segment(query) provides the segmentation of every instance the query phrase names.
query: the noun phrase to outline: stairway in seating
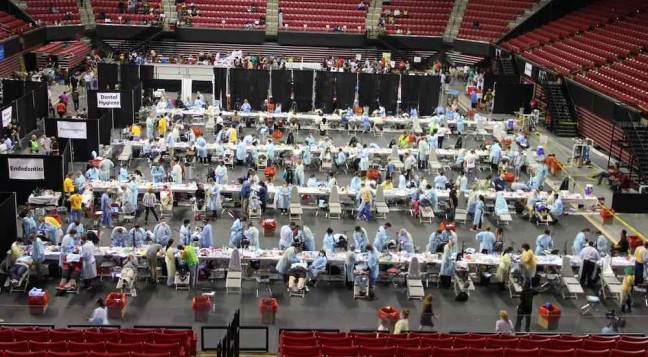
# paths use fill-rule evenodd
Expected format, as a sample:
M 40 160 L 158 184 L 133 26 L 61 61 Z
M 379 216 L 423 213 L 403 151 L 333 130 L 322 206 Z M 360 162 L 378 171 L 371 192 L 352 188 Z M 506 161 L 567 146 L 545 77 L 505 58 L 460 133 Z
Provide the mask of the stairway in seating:
M 464 14 L 466 10 L 469 0 L 456 0 L 455 2 L 447 24 L 446 29 L 443 35 L 444 42 L 452 42 L 457 37 L 459 32 L 459 28 L 462 22 Z
M 366 19 L 366 32 L 372 37 L 378 27 L 379 21 L 382 13 L 382 9 L 383 1 L 372 1 L 367 12 Z
M 501 68 L 504 74 L 508 76 L 512 75 L 516 75 L 515 65 L 513 64 L 513 60 L 511 56 L 500 56 L 500 62 Z
M 162 0 L 163 9 L 165 14 L 166 20 L 163 25 L 163 30 L 168 31 L 174 28 L 177 18 L 176 4 L 175 1 L 167 0 Z
M 578 123 L 573 104 L 564 84 L 557 81 L 543 80 L 541 83 L 546 100 L 549 113 L 552 117 L 551 124 L 551 129 L 554 134 L 563 137 L 574 137 L 578 135 L 577 128 Z
M 628 120 L 630 121 L 616 122 L 623 128 L 625 140 L 632 151 L 635 166 L 637 167 L 639 171 L 637 176 L 631 177 L 632 179 L 637 178 L 642 181 L 648 178 L 648 125 L 638 122 Z
M 77 5 L 78 5 L 81 22 L 86 29 L 92 29 L 96 27 L 96 23 L 93 8 L 90 0 L 77 0 Z M 83 5 L 80 5 L 82 1 Z
M 279 0 L 267 0 L 266 9 L 266 21 L 265 30 L 266 36 L 277 36 L 278 32 L 278 20 L 279 4 Z
M 531 8 L 527 9 L 520 15 L 514 20 L 508 23 L 508 27 L 511 31 L 513 29 L 525 21 L 530 17 L 540 10 L 553 1 L 554 0 L 540 0 L 534 4 Z

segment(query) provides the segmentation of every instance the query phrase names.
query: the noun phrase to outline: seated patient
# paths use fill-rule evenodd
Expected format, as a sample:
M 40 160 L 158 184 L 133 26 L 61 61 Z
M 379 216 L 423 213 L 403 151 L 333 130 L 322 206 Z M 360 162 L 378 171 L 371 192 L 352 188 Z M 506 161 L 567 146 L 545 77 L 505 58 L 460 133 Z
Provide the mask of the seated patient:
M 302 263 L 293 263 L 289 271 L 289 290 L 294 292 L 301 291 L 305 290 L 306 279 L 308 270 L 306 264 Z
M 10 283 L 14 286 L 18 285 L 21 279 L 28 271 L 33 262 L 32 257 L 27 255 L 25 255 L 18 258 L 13 266 L 10 267 L 9 272 Z

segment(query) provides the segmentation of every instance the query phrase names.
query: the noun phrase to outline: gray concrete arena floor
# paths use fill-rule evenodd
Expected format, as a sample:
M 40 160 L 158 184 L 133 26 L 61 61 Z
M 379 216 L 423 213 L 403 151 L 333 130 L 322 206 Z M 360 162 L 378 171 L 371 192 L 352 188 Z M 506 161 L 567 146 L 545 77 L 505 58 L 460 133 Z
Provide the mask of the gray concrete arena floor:
M 290 297 L 281 281 L 272 285 L 273 296 L 278 299 L 279 307 L 276 324 L 270 326 L 270 351 L 276 351 L 278 330 L 282 328 L 365 329 L 374 329 L 378 326 L 377 309 L 387 305 L 411 309 L 410 326 L 414 331 L 420 327 L 418 321 L 422 306 L 421 301 L 406 300 L 406 288 L 388 283 L 379 284 L 374 301 L 354 300 L 353 293 L 340 282 L 328 282 L 322 281 L 303 298 Z M 110 321 L 124 326 L 139 325 L 193 325 L 197 330 L 200 325 L 226 325 L 237 308 L 241 310 L 242 325 L 253 326 L 261 325 L 254 281 L 244 281 L 242 295 L 226 295 L 222 279 L 214 282 L 200 281 L 196 291 L 176 291 L 169 287 L 145 282 L 138 282 L 138 296 L 130 301 L 123 321 Z M 509 298 L 508 291 L 500 291 L 496 285 L 477 286 L 467 302 L 455 302 L 452 289 L 439 289 L 432 283 L 425 292 L 435 296 L 434 309 L 441 316 L 435 323 L 438 331 L 457 331 L 492 332 L 500 310 L 507 310 L 514 320 L 518 299 Z M 52 294 L 49 311 L 44 316 L 29 316 L 26 295 L 19 293 L 0 293 L 0 318 L 9 323 L 48 323 L 63 327 L 69 324 L 83 324 L 91 312 L 96 298 L 105 296 L 115 289 L 116 281 L 95 282 L 94 289 L 70 296 L 57 297 L 53 295 L 55 282 L 52 278 L 47 283 L 35 285 L 49 289 Z M 541 305 L 551 301 L 562 309 L 559 331 L 577 333 L 598 333 L 607 323 L 604 315 L 605 309 L 619 309 L 616 300 L 606 300 L 598 310 L 584 316 L 580 315 L 580 307 L 586 304 L 584 295 L 577 300 L 563 300 L 556 290 L 542 293 L 534 298 L 534 312 Z M 366 228 L 372 241 L 379 225 L 385 220 L 359 221 L 347 216 L 340 220 L 329 220 L 322 214 L 316 217 L 313 210 L 306 210 L 301 223 L 310 227 L 316 236 L 317 249 L 321 247 L 323 234 L 329 226 L 336 232 L 350 231 L 358 224 Z M 387 221 L 393 224 L 393 232 L 405 227 L 412 235 L 416 246 L 425 249 L 430 233 L 440 224 L 437 219 L 433 225 L 421 223 L 407 212 L 389 213 Z M 510 225 L 504 227 L 506 245 L 518 247 L 523 243 L 535 244 L 535 238 L 546 228 L 537 226 L 519 217 L 514 217 Z M 579 230 L 592 225 L 582 216 L 574 215 L 566 217 L 550 228 L 554 233 L 556 248 L 571 247 L 571 242 Z M 215 290 L 216 311 L 210 313 L 208 323 L 193 323 L 191 298 L 204 290 Z M 626 314 L 628 332 L 645 332 L 645 317 L 647 310 L 641 296 L 635 295 L 636 306 L 631 314 Z M 214 246 L 228 245 L 231 225 L 234 219 L 227 215 L 214 221 Z M 459 224 L 457 230 L 459 242 L 466 247 L 478 248 L 478 244 L 467 226 Z M 190 207 L 177 207 L 169 224 L 176 231 L 184 218 L 191 218 L 192 214 Z M 395 134 L 386 134 L 382 139 L 366 134 L 358 137 L 361 142 L 386 146 Z M 139 168 L 150 180 L 150 168 L 144 160 L 135 159 L 129 171 Z M 345 145 L 350 139 L 345 132 L 330 132 L 335 145 Z M 278 233 L 273 237 L 260 237 L 262 248 L 278 247 Z M 276 214 L 271 208 L 264 217 L 276 218 L 280 226 L 289 223 L 288 217 Z M 247 334 L 243 346 L 256 346 L 263 341 L 259 336 Z M 338 186 L 346 186 L 350 183 L 351 173 L 337 172 Z M 205 178 L 206 166 L 196 165 L 193 176 L 202 182 Z M 245 168 L 237 167 L 229 173 L 230 180 L 243 176 Z M 537 317 L 534 313 L 531 331 L 544 331 L 536 322 Z M 110 230 L 104 229 L 101 244 L 109 243 Z M 309 170 L 306 175 L 315 174 L 321 179 L 325 179 L 327 173 Z M 218 333 L 206 338 L 206 344 L 214 346 Z M 467 148 L 475 148 L 478 144 L 473 140 L 466 140 Z M 446 148 L 454 144 L 456 135 L 446 140 Z M 486 222 L 494 227 L 495 223 L 489 215 Z M 419 172 L 430 180 L 434 178 L 425 172 Z M 147 228 L 153 228 L 155 223 L 152 218 Z M 452 171 L 451 176 L 456 179 L 457 173 Z M 586 288 L 586 294 L 596 293 Z M 477 174 L 482 178 L 489 172 Z M 144 224 L 141 215 L 137 222 Z

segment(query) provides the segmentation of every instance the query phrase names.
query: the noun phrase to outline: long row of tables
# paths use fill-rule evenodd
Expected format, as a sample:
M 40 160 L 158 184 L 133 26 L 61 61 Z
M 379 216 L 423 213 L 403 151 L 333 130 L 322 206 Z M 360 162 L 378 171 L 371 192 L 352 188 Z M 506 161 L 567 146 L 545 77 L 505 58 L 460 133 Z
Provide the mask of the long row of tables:
M 195 182 L 183 184 L 169 183 L 155 183 L 144 181 L 138 183 L 138 189 L 139 193 L 145 193 L 149 187 L 158 193 L 165 185 L 170 188 L 172 192 L 189 193 L 194 193 L 197 189 L 197 185 Z M 562 200 L 565 205 L 582 205 L 591 210 L 598 204 L 598 198 L 593 195 L 586 195 L 579 193 L 565 192 L 562 192 Z M 86 187 L 96 192 L 103 192 L 109 189 L 116 190 L 119 188 L 125 188 L 127 184 L 116 181 L 90 181 Z M 394 199 L 408 199 L 415 191 L 415 189 L 402 189 L 396 188 L 389 190 L 384 190 L 384 195 L 387 200 Z M 298 191 L 300 195 L 304 194 L 321 197 L 330 195 L 331 190 L 325 187 L 298 187 Z M 532 193 L 521 191 L 502 191 L 502 194 L 507 201 L 512 200 L 527 200 Z M 230 183 L 221 186 L 221 193 L 226 193 L 235 195 L 241 193 L 241 185 Z M 359 192 L 341 186 L 338 190 L 339 195 L 352 197 L 355 198 Z M 493 190 L 476 191 L 485 197 L 485 199 L 490 201 L 495 200 L 497 193 Z M 436 197 L 441 200 L 445 200 L 449 198 L 449 190 L 442 190 L 436 189 Z M 272 196 L 278 192 L 279 188 L 271 183 L 267 185 L 269 195 Z M 541 192 L 540 197 L 548 197 L 549 193 Z
M 380 255 L 380 264 L 408 264 L 415 255 L 422 264 L 442 264 L 441 254 L 433 254 L 428 252 L 415 254 L 403 252 L 385 252 Z M 124 258 L 131 254 L 144 257 L 148 247 L 132 248 L 99 246 L 95 248 L 97 257 L 115 257 Z M 240 255 L 243 260 L 277 261 L 281 258 L 282 252 L 276 248 L 268 250 L 240 249 Z M 206 248 L 198 249 L 198 259 L 203 260 L 229 260 L 232 254 L 233 248 Z M 500 258 L 499 254 L 488 254 L 476 253 L 464 255 L 464 261 L 470 265 L 482 265 L 495 266 L 499 265 Z M 538 266 L 553 266 L 558 267 L 562 266 L 563 258 L 558 255 L 548 255 L 544 256 L 536 256 Z M 634 259 L 630 257 L 612 257 L 610 264 L 614 268 L 634 267 Z M 347 252 L 328 252 L 327 257 L 329 263 L 342 264 L 346 261 Z M 45 256 L 49 260 L 58 260 L 60 255 L 59 247 L 47 246 Z M 307 251 L 300 253 L 301 260 L 312 261 L 319 255 L 319 251 Z M 580 266 L 581 262 L 578 257 L 569 256 L 571 266 Z M 355 259 L 360 262 L 364 262 L 368 259 L 366 254 L 358 253 Z M 519 261 L 519 256 L 514 256 L 514 261 Z

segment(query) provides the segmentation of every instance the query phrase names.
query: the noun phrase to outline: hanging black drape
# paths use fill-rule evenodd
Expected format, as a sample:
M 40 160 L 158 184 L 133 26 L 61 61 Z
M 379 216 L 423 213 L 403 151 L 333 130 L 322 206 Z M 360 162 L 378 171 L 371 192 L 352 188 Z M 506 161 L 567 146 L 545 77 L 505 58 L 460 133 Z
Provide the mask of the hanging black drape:
M 140 70 L 138 65 L 132 64 L 120 64 L 121 78 L 120 90 L 130 90 L 134 88 L 141 83 L 140 76 Z M 101 84 L 99 88 L 102 88 Z
M 316 79 L 316 108 L 322 108 L 327 114 L 340 107 L 345 109 L 353 105 L 356 80 L 356 75 L 352 73 L 326 72 L 317 72 Z M 336 102 L 333 98 L 337 98 Z
M 152 65 L 141 65 L 139 70 L 140 80 L 142 83 L 143 87 L 146 91 L 150 90 L 154 90 L 154 77 L 155 67 Z
M 297 103 L 297 112 L 307 112 L 312 110 L 313 79 L 314 71 L 293 71 L 293 77 L 295 85 L 295 99 Z M 284 108 L 287 110 L 290 108 Z
M 26 88 L 33 90 L 34 99 L 33 99 L 37 118 L 43 118 L 48 116 L 48 97 L 47 84 L 44 82 L 26 82 Z
M 114 111 L 114 128 L 124 128 L 134 123 L 134 107 L 133 96 L 139 96 L 139 92 L 133 94 L 133 91 L 110 91 L 104 90 L 100 91 L 94 90 L 90 90 L 87 97 L 88 103 L 88 118 L 93 119 L 99 118 L 105 114 L 111 115 L 111 110 Z M 120 93 L 121 108 L 116 108 L 112 109 L 106 108 L 97 108 L 97 92 L 106 93 Z
M 98 118 L 99 132 L 99 140 L 100 144 L 105 145 L 109 145 L 111 141 L 112 117 L 111 113 L 108 111 L 102 115 Z
M 215 99 L 220 100 L 222 104 L 221 104 L 224 109 L 226 106 L 227 69 L 223 68 L 214 68 L 214 89 L 215 93 L 213 93 Z
M 418 103 L 419 101 L 419 115 L 425 116 L 426 115 L 431 115 L 438 104 L 440 92 L 441 85 L 440 80 L 440 76 L 420 76 Z
M 76 162 L 84 162 L 92 159 L 92 151 L 99 153 L 99 146 L 100 142 L 98 126 L 100 121 L 96 119 L 89 119 L 83 121 L 86 125 L 86 139 L 73 139 L 72 143 L 74 158 Z M 54 136 L 58 137 L 58 121 L 69 122 L 80 122 L 76 119 L 69 119 L 47 118 L 45 121 L 45 133 L 49 136 Z M 58 139 L 60 147 L 64 148 L 66 144 L 70 141 L 68 138 L 59 138 Z M 64 162 L 69 159 L 69 156 L 65 157 L 64 155 Z M 108 127 L 108 132 L 110 132 L 110 127 Z M 66 168 L 64 172 L 68 172 Z
M 1 239 L 0 237 L 0 259 L 4 258 L 9 250 L 13 242 L 18 235 L 16 219 L 7 219 L 3 221 L 3 234 Z M 15 217 L 17 214 L 17 200 L 15 192 L 2 192 L 0 195 L 0 215 L 3 217 Z
M 398 91 L 399 79 L 399 75 L 385 75 L 381 76 L 380 83 L 380 104 L 384 106 L 387 113 L 396 113 Z
M 254 110 L 259 110 L 264 101 L 268 97 L 269 75 L 269 71 L 261 70 L 235 69 L 230 69 L 230 83 L 232 106 L 238 100 L 241 104 L 246 98 Z
M 276 105 L 282 104 L 282 111 L 286 112 L 289 110 L 292 104 L 291 97 L 291 71 L 281 70 L 279 71 L 272 71 L 272 93 L 273 99 Z
M 118 77 L 119 65 L 115 63 L 99 63 L 97 68 L 98 74 L 98 83 L 99 89 L 105 90 L 108 85 L 110 89 L 114 89 L 116 84 L 118 83 Z
M 371 112 L 377 108 L 378 106 L 377 100 L 379 96 L 380 82 L 380 75 L 375 74 L 361 73 L 359 76 L 359 105 L 362 107 L 368 106 Z
M 19 98 L 24 95 L 24 82 L 20 80 L 10 80 L 6 79 L 2 81 L 3 87 L 3 105 L 6 105 Z
M 497 96 L 495 97 L 494 104 L 493 113 L 498 114 L 508 114 L 512 113 L 520 108 L 528 105 L 532 98 L 534 89 L 532 84 L 506 83 L 500 84 L 498 81 L 496 88 L 496 92 Z
M 403 75 L 401 81 L 401 106 L 403 110 L 408 112 L 411 107 L 417 108 L 419 103 L 419 97 L 420 87 L 419 89 L 420 81 L 421 76 L 407 75 Z

